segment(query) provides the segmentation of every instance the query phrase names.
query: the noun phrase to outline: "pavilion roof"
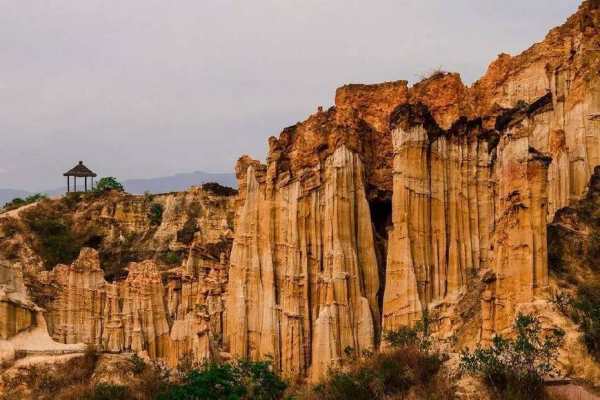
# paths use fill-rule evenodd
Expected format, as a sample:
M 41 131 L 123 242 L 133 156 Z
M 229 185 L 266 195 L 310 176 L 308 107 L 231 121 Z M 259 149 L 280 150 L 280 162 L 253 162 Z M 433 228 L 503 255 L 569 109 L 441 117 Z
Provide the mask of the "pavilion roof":
M 63 176 L 85 177 L 95 177 L 98 175 L 92 171 L 84 165 L 82 161 L 78 161 L 80 162 L 74 167 L 68 171 L 63 174 Z

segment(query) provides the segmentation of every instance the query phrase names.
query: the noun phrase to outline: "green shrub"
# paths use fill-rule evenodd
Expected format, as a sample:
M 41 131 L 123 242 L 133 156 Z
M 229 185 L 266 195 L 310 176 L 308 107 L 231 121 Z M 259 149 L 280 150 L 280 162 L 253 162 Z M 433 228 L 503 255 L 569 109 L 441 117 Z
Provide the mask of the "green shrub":
M 45 263 L 46 267 L 50 268 L 60 263 L 69 264 L 75 260 L 79 253 L 82 246 L 76 239 L 69 222 L 64 218 L 58 215 L 46 213 L 44 210 L 26 210 L 28 211 L 24 218 L 25 221 L 36 236 L 39 249 L 39 253 Z
M 462 371 L 469 374 L 482 376 L 491 388 L 503 399 L 534 399 L 543 397 L 543 377 L 552 374 L 555 370 L 554 363 L 557 355 L 557 351 L 564 339 L 564 330 L 554 329 L 542 338 L 540 321 L 532 315 L 518 314 L 514 324 L 516 339 L 507 339 L 499 335 L 495 336 L 489 348 L 477 348 L 474 352 L 463 351 L 461 355 L 460 367 Z
M 182 259 L 181 255 L 179 253 L 172 251 L 165 251 L 167 252 L 163 253 L 161 257 L 162 261 L 169 265 L 178 265 L 181 263 Z
M 148 217 L 152 225 L 160 225 L 162 221 L 163 213 L 164 209 L 162 205 L 158 203 L 152 203 L 150 206 L 148 213 Z
M 189 218 L 185 223 L 181 230 L 177 231 L 177 241 L 184 244 L 191 244 L 194 238 L 194 236 L 198 229 L 195 219 Z
M 572 317 L 579 326 L 583 334 L 583 340 L 589 352 L 596 360 L 600 361 L 600 283 L 596 282 L 581 285 L 578 289 L 577 295 L 572 304 L 573 310 Z
M 325 380 L 314 387 L 309 399 L 340 400 L 344 399 L 363 400 L 375 400 L 391 398 L 404 395 L 411 389 L 421 389 L 426 397 L 439 399 L 452 398 L 453 391 L 448 382 L 440 379 L 438 375 L 443 363 L 442 355 L 431 351 L 431 341 L 429 335 L 429 319 L 426 311 L 422 320 L 413 327 L 406 326 L 384 332 L 383 338 L 391 348 L 387 351 L 372 353 L 365 350 L 359 358 L 351 347 L 345 348 L 345 367 L 331 370 Z
M 170 370 L 163 361 L 153 360 L 147 364 L 141 373 L 136 376 L 137 379 L 130 389 L 131 392 L 138 394 L 137 398 L 146 399 L 155 399 L 159 398 L 170 399 L 170 397 L 166 397 L 170 391 L 172 386 L 170 382 Z
M 600 231 L 597 230 L 592 232 L 589 238 L 589 242 L 587 250 L 587 259 L 590 266 L 596 271 L 600 271 L 599 263 L 598 261 L 600 258 Z
M 146 364 L 144 360 L 135 353 L 129 358 L 129 362 L 131 363 L 131 369 L 134 374 L 138 374 L 142 373 L 145 369 L 146 368 Z
M 94 191 L 97 192 L 102 192 L 112 190 L 123 192 L 124 190 L 122 185 L 116 178 L 112 177 L 104 177 L 99 180 L 95 186 Z
M 26 199 L 20 198 L 15 198 L 9 202 L 5 204 L 3 208 L 7 211 L 18 208 L 25 205 L 31 204 L 36 202 L 48 198 L 45 194 L 40 193 L 36 193 L 25 198 Z
M 261 400 L 272 400 L 281 399 L 287 386 L 272 370 L 270 363 L 264 362 L 240 361 L 236 363 L 224 364 L 210 363 L 201 368 L 190 371 L 185 378 L 183 383 L 179 385 L 174 385 L 165 393 L 159 395 L 157 399 L 172 400 L 217 400 L 221 399 L 228 400 L 254 399 Z
M 442 360 L 439 354 L 426 352 L 414 344 L 403 346 L 357 359 L 342 369 L 334 369 L 330 371 L 326 379 L 313 388 L 310 399 L 337 400 L 349 399 L 358 400 L 376 400 L 405 395 L 411 388 L 421 387 L 431 398 L 444 398 L 452 396 L 452 390 L 445 385 L 436 386 L 436 377 L 442 366 Z
M 235 365 L 239 373 L 241 381 L 246 389 L 246 393 L 245 398 L 249 399 L 266 400 L 273 400 L 282 398 L 284 392 L 287 387 L 287 385 L 278 375 L 274 373 L 270 362 L 266 361 L 252 362 L 254 361 L 241 360 Z
M 396 330 L 388 330 L 383 333 L 383 338 L 392 348 L 400 348 L 414 345 L 426 352 L 430 349 L 431 345 L 429 327 L 430 324 L 427 310 L 424 310 L 421 321 L 418 321 L 414 327 L 403 326 Z
M 418 333 L 417 329 L 407 326 L 403 326 L 396 330 L 384 331 L 384 339 L 390 346 L 395 347 L 402 347 L 416 344 L 418 341 Z
M 126 386 L 104 383 L 99 383 L 86 393 L 83 393 L 82 400 L 127 400 L 132 398 L 127 387 Z

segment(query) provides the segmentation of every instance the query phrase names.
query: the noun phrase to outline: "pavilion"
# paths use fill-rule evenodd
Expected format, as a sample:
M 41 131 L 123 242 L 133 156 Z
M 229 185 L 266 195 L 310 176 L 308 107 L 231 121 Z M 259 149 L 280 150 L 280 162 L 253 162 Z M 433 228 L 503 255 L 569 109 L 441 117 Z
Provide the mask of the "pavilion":
M 84 189 L 86 193 L 88 191 L 87 178 L 91 178 L 91 190 L 94 186 L 94 178 L 98 175 L 92 171 L 84 165 L 81 160 L 77 165 L 62 175 L 67 177 L 67 192 L 71 192 L 70 177 L 73 177 L 74 185 L 73 192 L 77 192 L 77 178 L 84 177 Z

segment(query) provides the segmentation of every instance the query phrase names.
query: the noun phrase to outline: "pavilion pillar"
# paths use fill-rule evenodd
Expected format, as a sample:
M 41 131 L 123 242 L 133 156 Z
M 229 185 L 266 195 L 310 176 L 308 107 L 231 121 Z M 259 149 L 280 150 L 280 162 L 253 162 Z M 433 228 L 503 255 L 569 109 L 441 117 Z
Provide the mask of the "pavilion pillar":
M 67 193 L 71 192 L 70 191 L 70 178 L 67 174 Z
M 87 192 L 87 177 L 84 177 L 84 184 L 85 192 Z
M 74 192 L 77 192 L 76 178 L 78 177 L 74 176 Z

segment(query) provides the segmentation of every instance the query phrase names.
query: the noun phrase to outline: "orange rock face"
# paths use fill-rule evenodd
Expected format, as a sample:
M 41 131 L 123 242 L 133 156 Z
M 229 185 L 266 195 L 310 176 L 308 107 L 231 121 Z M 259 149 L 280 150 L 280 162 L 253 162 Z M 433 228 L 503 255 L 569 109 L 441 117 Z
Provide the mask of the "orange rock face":
M 501 55 L 475 85 L 466 87 L 457 74 L 439 73 L 411 87 L 402 81 L 373 85 L 347 85 L 337 90 L 335 106 L 283 131 L 279 138 L 271 138 L 267 165 L 241 158 L 237 168 L 241 191 L 228 290 L 228 332 L 230 350 L 234 355 L 261 358 L 270 353 L 283 372 L 318 378 L 328 366 L 342 363 L 341 353 L 346 346 L 361 350 L 380 343 L 381 331 L 415 323 L 427 312 L 436 335 L 450 340 L 464 323 L 457 311 L 473 289 L 472 281 L 483 279 L 478 340 L 488 341 L 493 334 L 509 330 L 517 308 L 547 297 L 548 279 L 546 225 L 554 212 L 581 197 L 594 166 L 600 163 L 598 48 L 600 10 L 594 2 L 586 2 L 565 25 L 550 32 L 545 40 L 516 57 Z M 346 183 L 331 190 L 332 165 Z M 237 321 L 245 321 L 241 330 L 232 331 Z M 292 303 L 294 312 L 285 310 Z
M 346 351 L 369 351 L 380 346 L 383 331 L 413 324 L 427 315 L 434 335 L 449 345 L 461 334 L 462 343 L 488 342 L 494 334 L 508 331 L 517 310 L 532 309 L 549 314 L 546 225 L 558 210 L 582 198 L 595 166 L 600 164 L 600 9 L 597 1 L 586 1 L 564 25 L 551 31 L 544 40 L 517 56 L 499 55 L 482 78 L 470 87 L 463 84 L 458 74 L 440 72 L 410 87 L 405 80 L 374 85 L 347 85 L 336 91 L 334 108 L 319 111 L 270 140 L 266 165 L 244 155 L 236 165 L 240 195 L 225 199 L 200 193 L 165 195 L 154 199 L 166 209 L 160 226 L 152 226 L 145 215 L 144 199 L 120 198 L 77 213 L 77 221 L 101 221 L 104 252 L 138 235 L 144 239 L 133 241 L 138 259 L 116 282 L 106 283 L 98 254 L 86 249 L 71 266 L 58 266 L 43 278 L 59 291 L 47 304 L 46 317 L 51 336 L 64 343 L 87 342 L 112 352 L 134 351 L 165 359 L 172 365 L 189 352 L 198 360 L 229 352 L 232 357 L 269 358 L 287 376 L 318 380 L 332 366 L 342 365 Z M 168 250 L 185 251 L 188 257 L 178 268 L 166 269 L 157 254 Z M 11 335 L 33 323 L 25 318 L 11 319 Z M 233 235 L 231 253 L 217 244 Z M 183 245 L 180 239 L 192 225 L 197 228 Z M 30 251 L 20 250 L 21 262 L 35 258 Z M 14 311 L 2 309 L 0 317 L 6 319 Z M 228 221 L 235 214 L 234 233 Z M 475 323 L 477 332 L 464 328 Z

